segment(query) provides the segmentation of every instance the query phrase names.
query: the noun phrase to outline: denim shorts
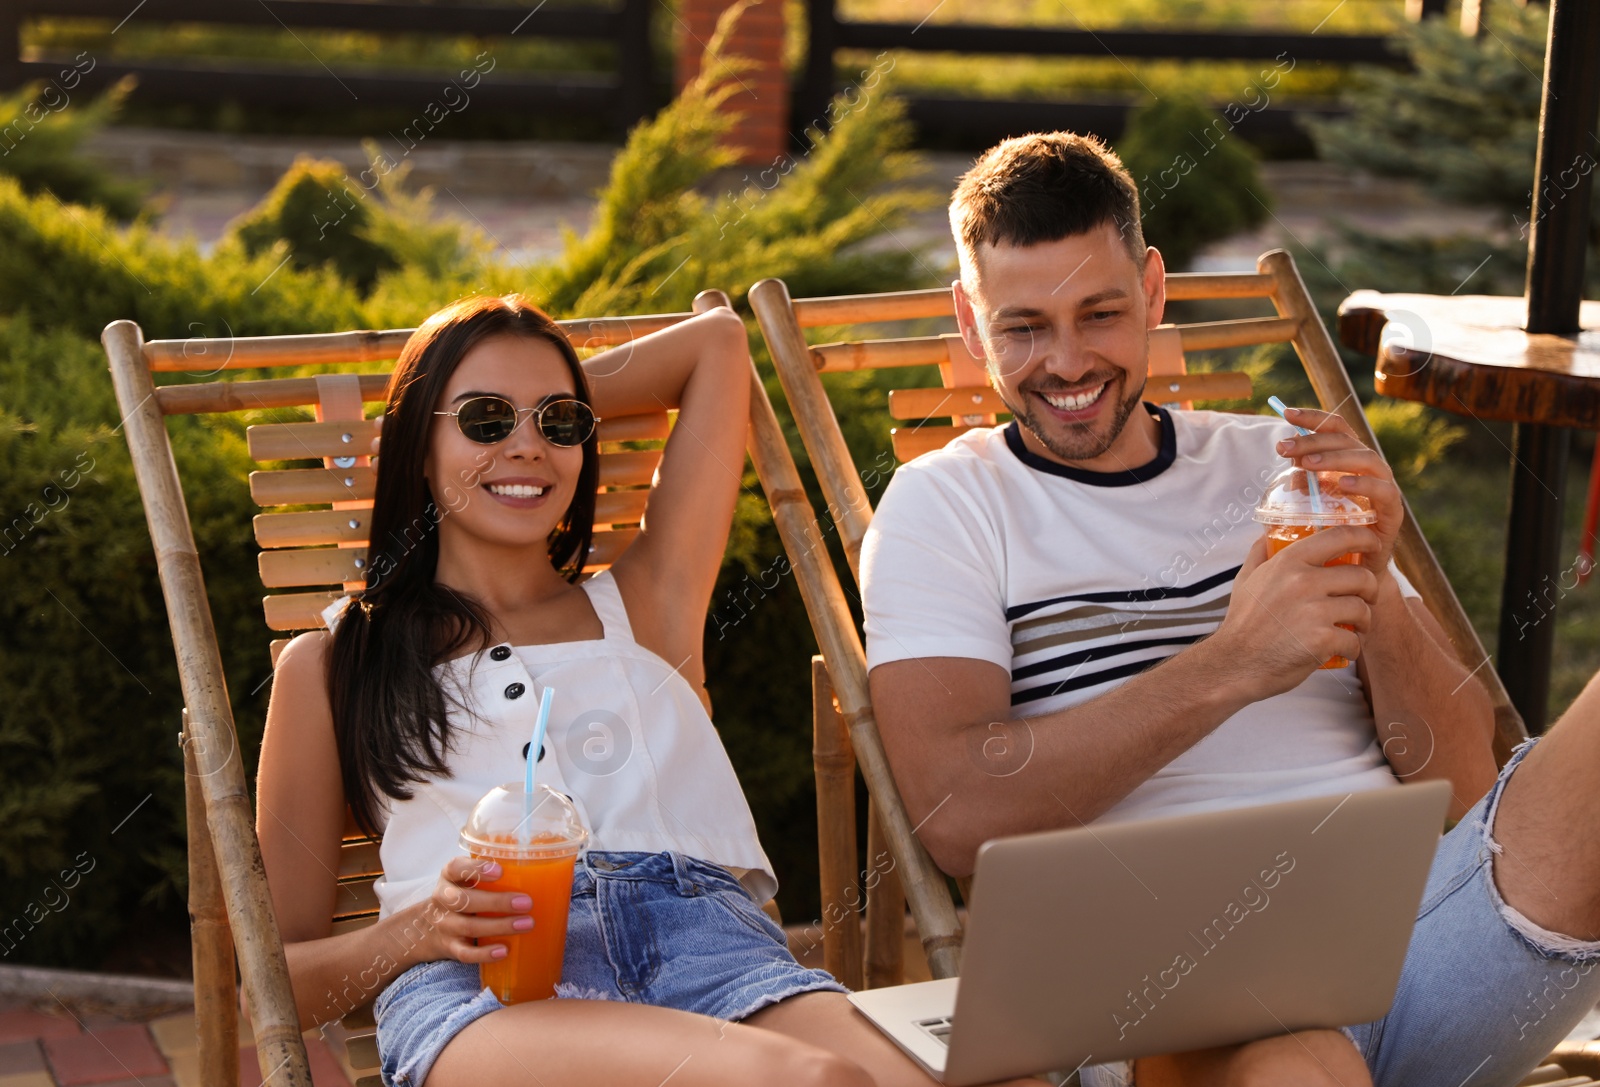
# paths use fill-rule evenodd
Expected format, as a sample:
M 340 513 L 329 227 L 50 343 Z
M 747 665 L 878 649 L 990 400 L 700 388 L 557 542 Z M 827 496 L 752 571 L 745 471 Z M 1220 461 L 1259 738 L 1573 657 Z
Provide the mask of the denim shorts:
M 555 997 L 654 1004 L 735 1022 L 790 996 L 813 991 L 848 992 L 828 972 L 801 967 L 788 951 L 785 935 L 725 868 L 675 852 L 650 853 L 590 851 L 575 869 L 562 976 Z M 374 1004 L 383 1083 L 389 1087 L 419 1087 L 449 1041 L 470 1023 L 504 1006 L 481 984 L 477 965 L 443 959 L 411 967 L 381 992 Z
M 1493 837 L 1494 818 L 1505 782 L 1536 741 L 1532 739 L 1515 750 L 1493 787 L 1439 843 L 1390 1013 L 1372 1022 L 1344 1029 L 1365 1059 L 1376 1087 L 1491 1087 L 1514 1084 L 1535 1067 L 1600 1000 L 1600 942 L 1583 941 L 1544 930 L 1503 901 L 1493 880 L 1491 859 L 1503 850 Z M 1084 1069 L 1084 1087 L 1110 1087 L 1133 1082 L 1126 1062 Z

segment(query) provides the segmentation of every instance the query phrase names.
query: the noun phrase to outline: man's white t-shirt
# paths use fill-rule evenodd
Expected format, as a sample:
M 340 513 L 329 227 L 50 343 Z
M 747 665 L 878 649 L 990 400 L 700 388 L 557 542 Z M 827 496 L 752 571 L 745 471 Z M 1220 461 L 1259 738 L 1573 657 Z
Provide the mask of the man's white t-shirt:
M 860 557 L 869 668 L 911 658 L 960 657 L 991 661 L 1010 673 L 1014 718 L 1038 716 L 1091 700 L 1215 631 L 1227 611 L 1234 576 L 1262 529 L 1251 517 L 1268 481 L 1289 464 L 1274 449 L 1293 429 L 1276 418 L 1150 408 L 1161 428 L 1160 454 L 1149 464 L 1118 473 L 1089 472 L 1061 465 L 1026 450 L 1015 424 L 966 432 L 945 447 L 899 467 L 875 513 Z M 1256 703 L 1236 713 L 1102 816 L 1107 821 L 1197 812 L 1394 785 L 1356 668 L 1318 670 L 1289 692 Z M 1395 571 L 1404 595 L 1418 595 Z

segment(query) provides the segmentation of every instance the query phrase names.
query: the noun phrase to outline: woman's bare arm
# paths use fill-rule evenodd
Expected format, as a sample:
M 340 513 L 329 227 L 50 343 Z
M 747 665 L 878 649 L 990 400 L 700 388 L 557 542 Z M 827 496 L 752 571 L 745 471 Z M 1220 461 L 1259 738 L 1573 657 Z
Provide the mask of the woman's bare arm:
M 512 895 L 467 889 L 476 881 L 477 863 L 461 857 L 450 862 L 460 885 L 442 879 L 433 898 L 356 931 L 330 935 L 346 803 L 325 679 L 328 634 L 318 632 L 299 636 L 279 655 L 257 777 L 257 831 L 277 922 L 284 945 L 301 1028 L 306 1030 L 336 1020 L 373 1000 L 381 989 L 412 964 L 444 958 L 485 962 L 493 948 L 475 948 L 471 937 L 510 932 L 514 917 L 478 920 L 468 913 L 491 911 L 525 915 L 530 911 L 513 907 Z
M 676 407 L 679 413 L 647 504 L 641 536 L 613 566 L 639 642 L 679 668 L 694 687 L 703 684 L 702 646 L 706 611 L 721 563 L 743 474 L 751 376 L 747 335 L 742 321 L 730 310 L 718 308 L 635 342 L 621 367 L 621 350 L 596 356 L 585 364 L 594 382 L 596 400 L 614 414 Z

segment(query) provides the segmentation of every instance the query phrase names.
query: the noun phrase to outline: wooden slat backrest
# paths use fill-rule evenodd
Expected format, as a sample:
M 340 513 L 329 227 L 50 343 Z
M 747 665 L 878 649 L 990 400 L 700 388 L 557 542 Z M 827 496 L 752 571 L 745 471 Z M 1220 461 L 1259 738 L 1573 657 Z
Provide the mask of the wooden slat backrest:
M 954 332 L 896 338 L 878 337 L 812 345 L 806 340 L 805 329 L 954 317 L 954 301 L 948 289 L 793 300 L 780 280 L 757 283 L 749 295 L 837 526 L 853 573 L 858 575 L 860 546 L 872 513 L 868 497 L 819 377 L 823 373 L 885 368 L 938 367 L 940 386 L 890 390 L 889 411 L 892 419 L 924 420 L 916 426 L 890 428 L 894 456 L 901 462 L 940 447 L 969 427 L 994 425 L 1006 409 L 988 384 L 985 366 Z M 957 969 L 961 931 L 945 881 L 914 837 L 892 781 L 863 765 L 873 800 L 868 821 L 886 840 L 900 842 L 894 852 L 905 878 L 901 881 L 876 880 L 869 893 L 867 962 L 896 961 L 892 949 L 876 945 L 896 938 L 904 884 L 934 976 L 951 976 Z M 1182 352 L 1293 336 L 1298 323 L 1277 317 L 1161 328 L 1152 333 L 1150 397 L 1167 403 L 1249 396 L 1247 374 L 1186 374 Z M 837 711 L 849 723 L 856 748 L 881 749 L 864 683 L 843 674 L 833 680 L 839 705 L 813 708 L 819 719 Z M 854 827 L 827 825 L 849 808 L 839 774 L 827 774 L 819 764 L 819 841 L 854 842 Z M 1227 298 L 1268 296 L 1270 276 L 1209 276 L 1204 289 Z M 847 643 L 852 659 L 861 652 L 855 628 L 839 629 L 838 609 L 810 608 L 820 642 Z M 1199 284 L 1172 276 L 1172 297 L 1199 297 Z M 822 857 L 823 871 L 855 870 L 854 858 Z M 806 545 L 784 536 L 792 556 Z M 824 917 L 835 904 L 823 902 Z
M 860 547 L 873 513 L 862 477 L 853 462 L 821 377 L 822 373 L 895 366 L 941 365 L 942 388 L 892 392 L 889 413 L 896 419 L 949 410 L 949 426 L 927 426 L 894 438 L 900 460 L 941 446 L 962 429 L 1003 408 L 982 381 L 950 380 L 951 334 L 812 345 L 805 329 L 953 317 L 953 300 L 947 288 L 793 300 L 781 280 L 766 280 L 752 287 L 749 296 L 854 575 L 859 579 Z M 1168 275 L 1165 288 L 1168 301 L 1263 299 L 1272 306 L 1270 315 L 1165 327 L 1152 335 L 1150 399 L 1181 402 L 1216 398 L 1243 398 L 1237 376 L 1184 373 L 1183 352 L 1290 342 L 1301 360 L 1323 407 L 1343 417 L 1368 446 L 1379 448 L 1340 359 L 1289 255 L 1281 250 L 1262 255 L 1254 273 Z M 870 794 L 904 880 L 908 900 L 935 978 L 958 972 L 961 934 L 946 883 L 916 839 L 893 781 L 879 755 L 882 748 L 862 667 L 863 651 L 851 616 L 841 608 L 812 607 L 807 605 L 820 644 L 838 647 L 824 653 L 835 705 L 815 707 L 820 716 L 836 713 L 847 725 L 855 748 L 874 751 L 874 764 L 861 763 Z M 1408 509 L 1396 555 L 1401 567 L 1423 595 L 1467 666 L 1483 676 L 1496 710 L 1496 752 L 1501 760 L 1526 732 L 1496 675 L 1480 668 L 1487 654 Z M 822 797 L 824 777 L 843 782 L 846 776 L 819 770 L 819 823 L 833 810 L 845 810 L 840 797 Z M 854 843 L 853 828 L 832 828 L 821 840 Z M 853 859 L 824 865 L 824 871 L 854 869 Z M 793 560 L 796 544 L 784 535 Z
M 157 386 L 151 397 L 162 415 L 192 414 L 309 407 L 313 420 L 256 424 L 246 430 L 247 447 L 253 460 L 270 466 L 251 473 L 248 487 L 263 511 L 253 519 L 263 587 L 290 590 L 266 595 L 263 608 L 268 628 L 289 633 L 321 626 L 323 608 L 364 583 L 368 526 L 376 476 L 369 453 L 380 424 L 366 417 L 366 406 L 387 399 L 387 372 L 262 377 Z M 206 341 L 153 341 L 141 344 L 141 359 L 150 372 L 256 370 L 387 362 L 397 357 L 412 329 Z M 672 422 L 665 412 L 603 419 L 599 427 L 602 455 L 594 541 L 585 569 L 591 573 L 610 564 L 637 534 L 651 481 Z M 351 822 L 344 831 L 332 928 L 335 935 L 374 923 L 379 913 L 374 881 L 382 874 L 378 843 L 363 837 Z M 580 350 L 616 345 L 688 318 L 688 313 L 559 322 Z M 346 1055 L 357 1072 L 375 1071 L 378 1062 L 371 1008 L 366 1004 L 343 1018 Z M 361 1075 L 357 1087 L 378 1084 L 376 1075 Z M 269 644 L 274 662 L 288 638 Z M 322 509 L 283 509 L 311 505 Z
M 271 408 L 310 407 L 314 421 L 255 424 L 246 433 L 252 459 L 275 466 L 250 473 L 251 496 L 265 511 L 254 519 L 263 587 L 298 591 L 270 594 L 263 603 L 267 624 L 273 631 L 298 631 L 321 625 L 321 611 L 346 591 L 359 589 L 365 578 L 367 522 L 377 479 L 369 455 L 379 424 L 364 417 L 363 405 L 387 397 L 387 374 L 366 373 L 214 382 L 159 387 L 155 398 L 165 414 L 188 414 Z M 412 330 L 233 339 L 223 345 L 200 341 L 153 341 L 144 345 L 144 357 L 154 373 L 194 366 L 197 357 L 213 369 L 299 367 L 315 364 L 364 363 L 396 357 Z M 637 443 L 661 443 L 671 426 L 666 413 L 604 419 L 599 429 L 602 451 L 595 537 L 586 570 L 592 572 L 609 565 L 637 533 L 647 489 L 660 460 L 660 448 L 637 448 Z M 687 313 L 561 322 L 580 348 L 613 345 L 682 320 Z M 320 461 L 320 466 L 278 467 L 283 462 Z M 274 661 L 288 639 L 279 639 L 270 644 Z M 309 505 L 327 508 L 281 512 L 275 508 Z
M 948 289 L 792 300 L 780 281 L 766 281 L 752 289 L 751 298 L 811 456 L 819 462 L 818 478 L 839 525 L 851 570 L 858 571 L 859 551 L 871 511 L 859 473 L 850 465 L 841 430 L 828 405 L 818 374 L 867 369 L 938 366 L 942 388 L 892 390 L 890 413 L 895 419 L 915 419 L 911 405 L 930 408 L 923 420 L 950 408 L 950 422 L 891 428 L 890 440 L 896 459 L 903 461 L 941 447 L 968 427 L 992 425 L 1005 410 L 988 386 L 983 361 L 972 356 L 959 335 L 951 332 L 900 338 L 863 338 L 813 345 L 806 341 L 804 329 L 936 318 L 954 320 L 954 301 Z M 1277 315 L 1161 327 L 1151 333 L 1151 373 L 1162 378 L 1146 383 L 1146 399 L 1189 405 L 1196 401 L 1248 398 L 1249 376 L 1235 373 L 1187 374 L 1183 353 L 1293 340 L 1300 321 Z M 1168 276 L 1169 300 L 1268 298 L 1273 284 L 1270 275 L 1193 275 Z
M 329 935 L 339 935 L 374 924 L 378 919 L 378 904 L 374 884 L 382 872 L 378 843 L 363 836 L 347 809 L 338 869 L 338 890 Z M 375 1024 L 371 1003 L 363 1003 L 344 1016 L 339 1024 L 343 1029 L 329 1036 L 342 1035 L 346 1058 L 356 1072 L 375 1072 L 379 1065 Z M 356 1087 L 380 1087 L 380 1077 L 374 1075 L 357 1077 Z

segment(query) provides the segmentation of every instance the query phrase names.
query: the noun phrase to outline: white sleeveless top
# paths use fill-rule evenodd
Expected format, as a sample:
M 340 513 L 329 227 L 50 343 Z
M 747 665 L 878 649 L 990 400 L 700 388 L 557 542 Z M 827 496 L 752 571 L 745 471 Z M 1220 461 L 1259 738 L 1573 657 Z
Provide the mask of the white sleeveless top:
M 450 776 L 412 785 L 410 800 L 384 798 L 380 818 L 383 876 L 374 883 L 383 917 L 430 897 L 446 860 L 464 852 L 457 838 L 476 802 L 494 786 L 523 779 L 523 749 L 531 739 L 543 688 L 554 688 L 552 708 L 535 780 L 570 796 L 590 834 L 587 849 L 609 851 L 676 851 L 728 867 L 759 903 L 772 899 L 778 883 L 759 841 L 749 806 L 714 726 L 690 684 L 667 661 L 636 643 L 616 581 L 607 569 L 582 584 L 605 630 L 601 639 L 515 647 L 503 644 L 435 667 L 434 672 L 451 706 Z

